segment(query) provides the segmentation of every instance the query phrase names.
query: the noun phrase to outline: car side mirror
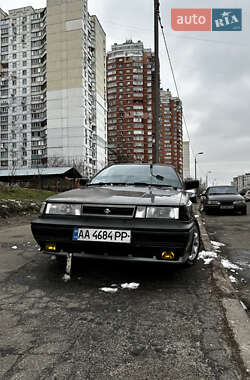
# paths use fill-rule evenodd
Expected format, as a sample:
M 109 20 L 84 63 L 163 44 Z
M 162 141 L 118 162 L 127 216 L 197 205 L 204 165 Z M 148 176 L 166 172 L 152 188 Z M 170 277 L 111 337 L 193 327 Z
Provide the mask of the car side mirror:
M 199 181 L 197 180 L 185 180 L 184 183 L 184 189 L 187 190 L 194 189 L 199 187 Z

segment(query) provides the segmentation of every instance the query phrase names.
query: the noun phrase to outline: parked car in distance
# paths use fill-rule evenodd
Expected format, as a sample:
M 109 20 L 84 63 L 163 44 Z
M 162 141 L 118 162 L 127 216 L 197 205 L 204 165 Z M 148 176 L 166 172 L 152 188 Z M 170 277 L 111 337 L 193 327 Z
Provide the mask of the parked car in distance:
M 201 198 L 202 207 L 205 213 L 222 211 L 228 211 L 239 212 L 243 215 L 247 215 L 247 209 L 245 200 L 243 196 L 241 196 L 233 186 L 211 186 L 213 187 L 208 187 L 206 191 L 202 193 Z
M 244 193 L 244 198 L 246 202 L 250 201 L 250 190 L 249 190 L 247 191 L 246 191 L 245 195 Z
M 183 182 L 174 168 L 170 166 L 157 164 L 116 164 L 102 170 L 89 182 L 85 188 L 68 191 L 48 198 L 42 208 L 40 217 L 31 223 L 31 228 L 35 239 L 45 253 L 61 256 L 66 256 L 69 252 L 78 257 L 87 258 L 138 261 L 161 262 L 191 265 L 195 263 L 200 249 L 200 235 L 199 226 L 192 210 L 192 204 L 186 190 L 200 186 L 198 181 L 187 181 Z

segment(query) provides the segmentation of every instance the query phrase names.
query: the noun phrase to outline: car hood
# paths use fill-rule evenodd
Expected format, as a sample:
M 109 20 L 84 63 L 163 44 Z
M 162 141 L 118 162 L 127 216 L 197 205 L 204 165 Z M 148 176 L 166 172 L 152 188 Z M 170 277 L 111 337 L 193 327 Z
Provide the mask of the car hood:
M 188 196 L 184 191 L 165 188 L 150 187 L 128 186 L 97 186 L 99 187 L 92 186 L 87 188 L 71 190 L 48 198 L 47 201 L 60 202 L 87 203 L 104 204 L 113 205 L 111 204 L 142 205 L 163 205 L 178 206 L 182 204 L 186 204 L 188 201 Z
M 208 198 L 209 200 L 220 201 L 230 201 L 243 200 L 243 197 L 239 194 L 221 194 L 219 195 L 209 195 Z

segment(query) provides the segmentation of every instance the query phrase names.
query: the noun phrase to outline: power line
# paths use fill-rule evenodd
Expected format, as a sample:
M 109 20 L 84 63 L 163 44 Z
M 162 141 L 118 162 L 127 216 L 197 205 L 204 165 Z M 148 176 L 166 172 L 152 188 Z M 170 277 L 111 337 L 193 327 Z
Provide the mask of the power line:
M 180 99 L 180 96 L 174 71 L 173 67 L 172 62 L 169 51 L 163 26 L 162 24 L 160 14 L 159 16 L 159 22 L 161 29 L 165 47 L 166 49 L 167 54 L 170 67 L 174 83 L 177 95 Z M 183 120 L 188 138 L 190 143 L 191 153 L 192 151 L 193 158 L 195 158 L 195 154 L 191 143 L 191 138 L 188 129 L 186 119 L 184 113 L 184 109 L 182 113 Z

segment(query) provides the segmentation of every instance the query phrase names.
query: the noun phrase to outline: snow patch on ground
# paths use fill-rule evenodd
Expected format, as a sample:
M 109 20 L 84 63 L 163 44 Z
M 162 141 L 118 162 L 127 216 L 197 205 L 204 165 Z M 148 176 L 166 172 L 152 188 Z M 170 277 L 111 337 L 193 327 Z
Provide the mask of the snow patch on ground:
M 230 275 L 229 278 L 232 283 L 236 283 L 239 281 L 232 275 Z
M 66 274 L 65 273 L 62 279 L 65 281 L 63 282 L 67 282 L 70 281 L 71 278 L 70 275 Z
M 15 246 L 10 247 L 13 249 L 17 249 L 19 247 Z
M 221 252 L 221 247 L 225 246 L 225 244 L 215 241 L 211 241 L 212 246 L 215 251 L 217 252 Z
M 199 254 L 198 258 L 199 260 L 201 259 L 203 260 L 205 265 L 207 265 L 211 263 L 211 261 L 213 261 L 218 256 L 216 252 L 212 251 L 201 251 Z
M 221 262 L 224 268 L 231 270 L 231 269 L 236 270 L 241 270 L 243 269 L 238 266 L 232 263 L 227 259 L 221 259 Z

